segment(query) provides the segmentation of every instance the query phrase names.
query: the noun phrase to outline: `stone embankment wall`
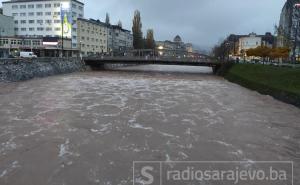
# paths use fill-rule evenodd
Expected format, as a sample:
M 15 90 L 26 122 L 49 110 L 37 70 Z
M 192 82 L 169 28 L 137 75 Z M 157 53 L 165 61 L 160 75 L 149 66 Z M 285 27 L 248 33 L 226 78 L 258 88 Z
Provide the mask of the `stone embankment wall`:
M 37 77 L 42 77 L 54 75 L 58 74 L 62 74 L 74 72 L 81 71 L 85 70 L 85 66 L 84 62 L 82 62 L 80 58 L 37 58 L 35 59 L 0 59 L 0 81 L 19 81 L 28 80 Z

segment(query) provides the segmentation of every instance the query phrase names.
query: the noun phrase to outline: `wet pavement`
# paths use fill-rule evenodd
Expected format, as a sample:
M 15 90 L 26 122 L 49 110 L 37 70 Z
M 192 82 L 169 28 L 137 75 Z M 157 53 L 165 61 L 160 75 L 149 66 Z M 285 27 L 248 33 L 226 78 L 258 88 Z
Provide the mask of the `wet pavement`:
M 0 84 L 0 185 L 82 185 L 86 184 L 119 185 L 132 184 L 132 170 L 133 161 L 247 161 L 253 165 L 257 161 L 294 161 L 294 185 L 300 184 L 300 109 L 278 101 L 269 96 L 262 95 L 231 83 L 219 77 L 211 75 L 209 68 L 187 67 L 140 66 L 125 68 L 127 70 L 87 72 L 56 76 L 15 83 Z

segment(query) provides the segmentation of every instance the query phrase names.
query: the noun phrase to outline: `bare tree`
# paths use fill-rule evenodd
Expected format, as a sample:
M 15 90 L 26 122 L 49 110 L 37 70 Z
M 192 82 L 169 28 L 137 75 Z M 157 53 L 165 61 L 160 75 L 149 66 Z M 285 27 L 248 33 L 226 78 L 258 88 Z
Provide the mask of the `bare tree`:
M 120 19 L 117 24 L 118 26 L 122 28 L 122 23 Z
M 133 45 L 135 49 L 142 49 L 144 44 L 143 43 L 143 39 L 142 26 L 140 13 L 137 9 L 134 13 L 133 24 L 132 28 L 133 36 Z
M 146 43 L 146 48 L 149 49 L 154 49 L 155 47 L 154 33 L 153 29 L 149 29 L 147 30 Z
M 106 13 L 106 16 L 105 23 L 109 25 L 110 23 L 110 18 L 109 13 Z

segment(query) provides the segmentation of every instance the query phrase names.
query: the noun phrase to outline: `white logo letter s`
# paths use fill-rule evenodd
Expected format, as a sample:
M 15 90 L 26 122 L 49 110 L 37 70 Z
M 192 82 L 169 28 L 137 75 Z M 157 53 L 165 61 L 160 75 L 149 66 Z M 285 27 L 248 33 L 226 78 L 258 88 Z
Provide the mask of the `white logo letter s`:
M 143 181 L 143 184 L 148 185 L 152 184 L 154 181 L 154 177 L 148 172 L 146 171 L 153 171 L 154 168 L 150 166 L 146 166 L 142 168 L 141 172 L 142 176 L 146 177 L 148 179 L 147 181 Z

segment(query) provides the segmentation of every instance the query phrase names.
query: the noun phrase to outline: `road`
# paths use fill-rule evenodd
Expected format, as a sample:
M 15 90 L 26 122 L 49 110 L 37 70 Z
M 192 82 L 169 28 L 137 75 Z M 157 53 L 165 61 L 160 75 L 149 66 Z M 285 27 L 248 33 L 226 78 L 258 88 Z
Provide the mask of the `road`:
M 142 66 L 132 67 L 117 71 L 108 71 L 86 72 L 42 78 L 23 82 L 0 84 L 0 185 L 79 185 L 90 184 L 113 185 L 123 185 L 132 184 L 132 161 L 247 161 L 252 165 L 257 161 L 294 161 L 294 175 L 295 185 L 300 183 L 300 110 L 293 106 L 275 100 L 271 97 L 259 94 L 212 75 L 209 68 L 195 67 Z

